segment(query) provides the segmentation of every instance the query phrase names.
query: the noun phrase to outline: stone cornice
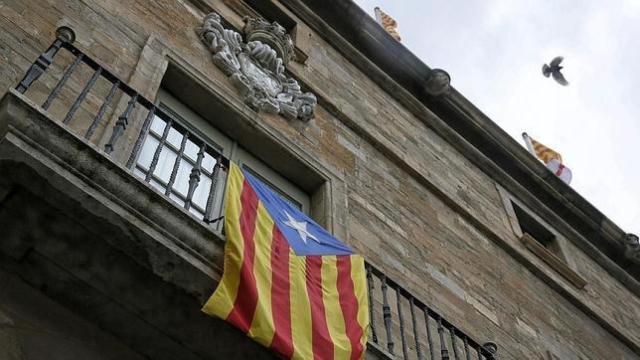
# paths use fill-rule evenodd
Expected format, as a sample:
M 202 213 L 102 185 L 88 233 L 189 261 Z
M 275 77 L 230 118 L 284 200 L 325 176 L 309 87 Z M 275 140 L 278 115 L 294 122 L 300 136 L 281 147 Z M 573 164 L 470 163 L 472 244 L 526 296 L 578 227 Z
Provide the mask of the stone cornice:
M 640 276 L 640 267 L 629 254 L 625 241 L 626 233 L 612 222 L 574 190 L 552 175 L 521 146 L 457 91 L 453 88 L 443 96 L 431 96 L 424 85 L 432 75 L 432 70 L 405 47 L 393 39 L 369 16 L 352 1 L 336 0 L 280 0 L 284 5 L 340 51 L 349 60 L 364 71 L 384 89 L 402 103 L 429 127 L 433 129 L 504 187 L 527 202 L 533 202 L 532 207 L 543 214 L 548 213 L 554 217 L 561 217 L 570 238 L 577 238 L 578 245 L 601 265 L 628 287 L 637 293 Z M 418 116 L 425 111 L 423 105 L 445 121 L 437 124 L 429 123 L 425 116 Z M 478 159 L 478 150 L 486 159 Z M 476 150 L 470 153 L 469 144 Z

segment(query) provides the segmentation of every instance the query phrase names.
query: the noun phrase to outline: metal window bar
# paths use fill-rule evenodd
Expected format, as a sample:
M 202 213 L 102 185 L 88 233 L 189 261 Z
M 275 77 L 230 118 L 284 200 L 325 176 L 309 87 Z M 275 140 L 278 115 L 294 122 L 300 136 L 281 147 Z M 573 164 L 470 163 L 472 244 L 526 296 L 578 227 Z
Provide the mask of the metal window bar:
M 150 182 L 159 161 L 160 156 L 167 139 L 173 123 L 171 120 L 170 120 L 165 123 L 165 128 L 154 153 L 152 160 L 145 178 L 145 182 Z
M 168 181 L 165 193 L 166 196 L 170 196 L 177 176 L 180 164 L 183 159 L 184 153 L 188 139 L 190 133 L 185 133 L 182 139 L 179 150 L 177 153 L 176 159 L 173 166 L 169 181 Z

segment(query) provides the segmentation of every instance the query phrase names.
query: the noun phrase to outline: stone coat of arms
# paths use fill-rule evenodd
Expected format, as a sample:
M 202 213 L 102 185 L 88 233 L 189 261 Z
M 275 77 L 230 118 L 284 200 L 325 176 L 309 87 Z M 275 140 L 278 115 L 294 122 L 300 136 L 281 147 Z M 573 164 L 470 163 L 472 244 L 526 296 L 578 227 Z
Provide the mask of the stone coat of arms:
M 215 65 L 228 76 L 246 103 L 256 111 L 263 111 L 274 114 L 278 113 L 290 120 L 298 119 L 306 122 L 313 118 L 317 100 L 314 94 L 307 92 L 302 92 L 298 82 L 285 74 L 285 66 L 293 58 L 294 48 L 291 39 L 284 28 L 276 22 L 270 23 L 262 19 L 244 18 L 245 24 L 243 30 L 246 40 L 237 32 L 224 27 L 220 16 L 216 13 L 210 13 L 204 18 L 203 25 L 196 29 L 197 34 L 210 51 Z

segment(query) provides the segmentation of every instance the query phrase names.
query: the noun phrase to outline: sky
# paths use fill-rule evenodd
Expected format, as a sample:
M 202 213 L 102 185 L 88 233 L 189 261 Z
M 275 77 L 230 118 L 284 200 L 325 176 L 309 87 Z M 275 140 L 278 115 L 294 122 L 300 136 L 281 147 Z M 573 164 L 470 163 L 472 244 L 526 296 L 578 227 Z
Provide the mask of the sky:
M 354 0 L 358 5 L 372 16 L 374 7 L 378 6 L 397 21 L 402 43 L 429 66 L 443 69 L 451 75 L 452 85 L 522 145 L 521 133 L 525 131 L 533 138 L 561 153 L 564 163 L 573 173 L 572 187 L 625 231 L 640 234 L 640 42 L 640 0 L 541 0 L 537 1 L 519 0 Z M 558 55 L 564 56 L 563 72 L 570 85 L 562 87 L 552 79 L 543 77 L 540 67 Z

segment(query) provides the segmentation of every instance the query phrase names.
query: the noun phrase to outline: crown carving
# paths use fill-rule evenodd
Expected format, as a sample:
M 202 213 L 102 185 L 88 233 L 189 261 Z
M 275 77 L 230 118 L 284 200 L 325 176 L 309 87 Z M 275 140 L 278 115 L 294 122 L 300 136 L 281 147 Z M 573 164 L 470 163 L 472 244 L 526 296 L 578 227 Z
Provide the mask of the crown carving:
M 249 42 L 258 41 L 271 47 L 283 61 L 283 65 L 286 66 L 291 59 L 293 59 L 294 53 L 294 45 L 290 36 L 286 31 L 286 29 L 275 21 L 271 23 L 261 18 L 257 18 L 244 17 L 243 21 L 246 23 L 243 30 L 247 43 Z

